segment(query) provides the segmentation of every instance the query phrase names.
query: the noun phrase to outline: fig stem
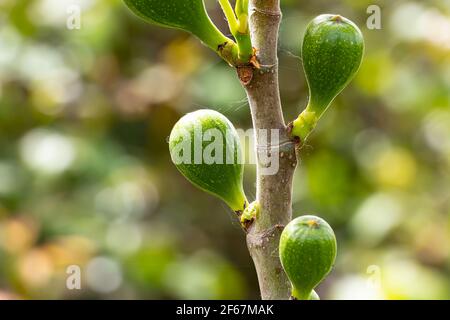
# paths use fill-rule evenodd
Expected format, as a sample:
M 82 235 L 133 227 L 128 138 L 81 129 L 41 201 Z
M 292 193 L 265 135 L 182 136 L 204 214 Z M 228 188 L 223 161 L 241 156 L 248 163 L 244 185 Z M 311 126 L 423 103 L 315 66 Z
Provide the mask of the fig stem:
M 234 11 L 229 1 L 230 0 L 219 0 L 219 3 L 223 11 L 228 22 L 229 27 L 232 34 L 234 35 L 238 29 L 238 22 Z
M 249 28 L 248 21 L 248 0 L 238 0 L 234 11 L 229 1 L 230 0 L 219 0 L 220 5 L 228 22 L 229 27 L 231 32 L 235 39 L 237 44 L 238 54 L 238 61 L 236 66 L 248 64 L 253 56 L 253 47 L 251 41 Z
M 309 106 L 301 113 L 297 119 L 293 121 L 291 135 L 294 137 L 299 137 L 301 141 L 305 141 L 309 135 L 314 129 L 317 125 L 318 119 L 317 113 L 311 110 L 313 109 Z
M 279 90 L 278 71 L 278 37 L 281 18 L 280 0 L 249 0 L 249 28 L 253 47 L 258 49 L 256 53 L 261 69 L 253 68 L 253 76 L 251 80 L 242 84 L 246 91 L 251 111 L 255 136 L 255 141 L 264 141 L 264 133 L 276 131 L 279 135 L 279 141 L 288 141 L 279 152 L 279 169 L 275 174 L 269 175 L 265 174 L 265 165 L 262 161 L 257 163 L 257 174 L 256 199 L 260 205 L 259 215 L 252 225 L 247 234 L 247 245 L 257 273 L 261 296 L 263 300 L 278 299 L 289 299 L 291 287 L 277 254 L 280 236 L 284 225 L 288 224 L 292 215 L 292 181 L 297 162 L 295 143 L 288 132 L 283 115 Z M 257 149 L 256 153 L 268 152 Z

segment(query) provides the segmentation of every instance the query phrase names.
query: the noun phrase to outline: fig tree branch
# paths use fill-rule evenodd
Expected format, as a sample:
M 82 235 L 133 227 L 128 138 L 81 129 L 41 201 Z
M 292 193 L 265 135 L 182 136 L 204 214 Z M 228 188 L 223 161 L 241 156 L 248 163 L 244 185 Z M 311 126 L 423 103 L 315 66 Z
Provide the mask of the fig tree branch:
M 279 0 L 250 0 L 249 21 L 252 43 L 256 49 L 260 68 L 254 68 L 252 80 L 245 86 L 251 110 L 253 125 L 255 131 L 256 151 L 258 156 L 257 173 L 257 200 L 260 205 L 259 215 L 248 231 L 247 240 L 248 249 L 255 265 L 262 299 L 288 299 L 290 295 L 290 284 L 281 265 L 278 252 L 279 238 L 284 226 L 291 220 L 292 212 L 292 185 L 295 168 L 297 163 L 295 151 L 295 144 L 287 130 L 283 116 L 279 90 L 277 48 L 279 27 L 282 15 L 281 14 Z M 272 155 L 279 154 L 279 169 L 274 175 L 264 175 L 261 159 L 264 153 Z M 264 141 L 260 128 L 270 133 L 273 128 L 279 132 L 279 143 L 270 145 L 271 138 Z

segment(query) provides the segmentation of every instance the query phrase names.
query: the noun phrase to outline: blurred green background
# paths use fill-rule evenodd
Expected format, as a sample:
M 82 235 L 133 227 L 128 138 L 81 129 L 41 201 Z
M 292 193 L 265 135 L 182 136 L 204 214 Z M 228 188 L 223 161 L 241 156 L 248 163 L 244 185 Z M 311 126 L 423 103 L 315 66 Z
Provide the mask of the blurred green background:
M 0 0 L 0 298 L 76 299 L 233 298 L 258 298 L 257 278 L 245 245 L 245 237 L 232 213 L 220 201 L 194 188 L 181 176 L 169 160 L 167 139 L 172 126 L 184 113 L 205 107 L 223 112 L 238 128 L 249 129 L 251 125 L 248 104 L 233 70 L 191 36 L 181 32 L 150 26 L 138 19 L 118 0 Z M 307 22 L 320 13 L 339 13 L 356 22 L 364 33 L 367 47 L 363 65 L 355 81 L 340 95 L 305 147 L 295 181 L 294 215 L 315 214 L 327 219 L 337 233 L 339 249 L 335 270 L 317 290 L 323 299 L 450 299 L 450 1 L 281 0 L 283 15 L 279 47 L 281 92 L 286 119 L 292 120 L 306 104 L 307 90 L 299 56 L 301 38 Z M 66 289 L 66 267 L 73 264 L 81 267 L 82 290 Z M 373 3 L 381 8 L 382 30 L 368 30 L 366 8 Z M 225 21 L 215 0 L 206 0 L 212 18 L 227 34 Z M 65 26 L 75 4 L 81 8 L 81 29 L 70 30 Z M 246 188 L 249 199 L 254 200 L 254 166 L 246 166 Z

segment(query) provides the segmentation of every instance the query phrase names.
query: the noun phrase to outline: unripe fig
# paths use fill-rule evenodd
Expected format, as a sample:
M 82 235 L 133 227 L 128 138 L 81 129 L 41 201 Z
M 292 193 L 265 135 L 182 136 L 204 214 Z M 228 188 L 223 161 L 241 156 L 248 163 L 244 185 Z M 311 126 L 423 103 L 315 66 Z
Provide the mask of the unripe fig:
M 233 125 L 224 115 L 212 110 L 199 110 L 194 112 L 187 114 L 176 123 L 170 135 L 169 146 L 172 160 L 180 172 L 193 184 L 203 190 L 224 200 L 231 209 L 240 214 L 248 204 L 243 189 L 243 165 L 241 157 L 241 147 L 239 137 Z
M 320 300 L 320 298 L 318 294 L 317 295 L 316 291 L 312 290 L 312 291 L 309 297 L 309 300 Z
M 228 56 L 237 55 L 237 48 L 233 41 L 223 35 L 212 22 L 207 13 L 205 7 L 203 0 L 124 0 L 125 4 L 137 15 L 147 22 L 165 27 L 176 28 L 190 32 L 196 36 L 209 47 L 223 56 Z M 224 52 L 226 51 L 234 51 L 232 52 Z
M 309 296 L 307 300 L 320 300 L 320 298 L 318 294 L 317 294 L 315 290 L 312 290 L 310 295 Z M 291 296 L 290 300 L 298 300 L 298 299 L 292 296 Z
M 364 49 L 364 41 L 362 33 L 356 25 L 351 21 L 339 15 L 324 14 L 317 17 L 308 25 L 303 41 L 302 50 L 302 57 L 303 65 L 309 87 L 309 102 L 307 107 L 293 124 L 292 134 L 304 140 L 314 128 L 317 122 L 337 95 L 344 89 L 353 78 L 361 65 Z
M 328 274 L 331 270 L 335 262 L 337 247 L 335 236 L 333 231 L 327 222 L 320 218 L 315 216 L 302 216 L 291 221 L 285 228 L 281 235 L 279 247 L 280 259 L 283 267 L 292 285 L 292 295 L 294 299 L 305 300 L 315 300 L 319 297 L 313 290 Z

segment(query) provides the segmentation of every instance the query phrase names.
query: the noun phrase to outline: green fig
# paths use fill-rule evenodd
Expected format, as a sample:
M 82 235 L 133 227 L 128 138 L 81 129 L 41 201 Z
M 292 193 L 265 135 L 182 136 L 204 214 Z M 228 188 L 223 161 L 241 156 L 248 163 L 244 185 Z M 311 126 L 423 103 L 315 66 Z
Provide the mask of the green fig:
M 147 22 L 165 27 L 182 29 L 193 34 L 197 37 L 206 45 L 215 51 L 231 64 L 234 63 L 233 59 L 237 58 L 238 50 L 236 44 L 230 39 L 223 35 L 212 22 L 207 13 L 205 7 L 203 0 L 124 0 L 125 4 L 137 15 L 142 18 Z
M 312 291 L 309 297 L 309 300 L 320 300 L 320 298 L 318 294 L 317 295 L 316 291 L 312 290 Z
M 305 300 L 320 300 L 320 298 L 318 294 L 317 294 L 315 290 L 312 290 L 310 295 L 309 295 L 308 299 Z M 292 296 L 291 296 L 290 300 L 298 300 L 298 299 Z
M 292 285 L 292 295 L 294 299 L 303 300 L 316 300 L 318 297 L 313 290 L 328 274 L 331 270 L 335 261 L 337 250 L 337 246 L 334 232 L 327 222 L 318 217 L 312 216 L 302 216 L 293 220 L 286 226 L 281 235 L 279 247 L 280 260 L 285 271 Z
M 364 39 L 360 30 L 353 22 L 339 15 L 324 14 L 317 17 L 308 25 L 303 41 L 302 56 L 303 65 L 309 87 L 309 101 L 307 107 L 293 123 L 292 135 L 304 140 L 315 127 L 318 121 L 334 99 L 348 84 L 354 77 L 361 65 L 364 49 Z
M 173 128 L 169 140 L 169 147 L 172 160 L 180 172 L 192 183 L 199 188 L 225 201 L 232 210 L 241 214 L 248 204 L 243 188 L 243 171 L 242 152 L 239 137 L 233 125 L 224 115 L 212 110 L 199 110 L 194 112 L 187 114 L 178 121 Z

